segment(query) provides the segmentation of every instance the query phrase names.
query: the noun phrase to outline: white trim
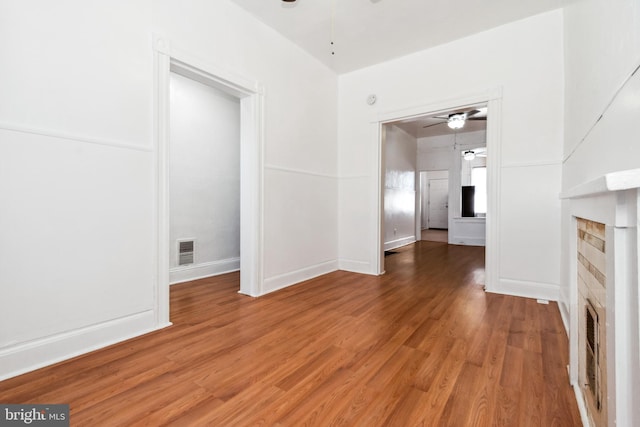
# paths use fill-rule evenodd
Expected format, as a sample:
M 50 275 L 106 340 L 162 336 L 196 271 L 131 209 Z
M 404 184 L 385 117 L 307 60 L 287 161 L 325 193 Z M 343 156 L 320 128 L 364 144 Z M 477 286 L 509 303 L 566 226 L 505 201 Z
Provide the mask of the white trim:
M 502 119 L 502 88 L 498 87 L 478 93 L 460 97 L 447 99 L 379 114 L 370 120 L 370 129 L 372 144 L 376 147 L 375 160 L 372 164 L 372 173 L 370 177 L 372 200 L 369 210 L 376 212 L 374 236 L 373 241 L 378 243 L 371 248 L 371 264 L 378 275 L 384 273 L 384 255 L 383 228 L 384 217 L 383 204 L 384 178 L 383 125 L 390 122 L 409 119 L 479 104 L 487 104 L 489 114 L 487 122 L 486 137 L 487 151 L 491 153 L 491 161 L 487 165 L 487 188 L 488 196 L 486 226 L 485 265 L 486 289 L 493 292 L 498 286 L 498 270 L 500 255 L 499 223 L 501 194 L 500 189 L 500 183 L 502 151 L 501 135 Z
M 604 194 L 614 191 L 619 191 L 631 189 L 640 188 L 640 169 L 633 169 L 631 170 L 619 171 L 606 174 L 586 183 L 576 186 L 561 193 L 559 198 L 564 199 L 588 197 Z
M 370 175 L 350 175 L 346 176 L 338 176 L 339 179 L 366 179 L 370 178 Z
M 501 253 L 500 242 L 500 211 L 502 194 L 501 189 L 502 149 L 502 100 L 501 96 L 488 101 L 489 118 L 487 122 L 486 146 L 488 151 L 490 150 L 491 161 L 487 164 L 487 212 L 485 220 L 485 288 L 492 292 L 499 279 L 498 273 Z
M 584 397 L 582 393 L 581 388 L 577 382 L 573 382 L 572 385 L 580 415 L 583 427 L 590 427 L 591 425 L 586 407 L 584 401 Z
M 235 90 L 234 95 L 238 97 L 249 94 L 256 93 L 262 93 L 262 87 L 259 82 L 236 73 L 220 64 L 205 60 L 169 42 L 158 35 L 154 35 L 154 48 L 157 53 L 170 57 L 177 66 L 176 68 L 170 70 L 180 73 L 185 73 L 184 76 L 204 83 L 208 85 L 213 82 L 217 83 L 219 88 L 226 92 L 230 89 Z
M 559 293 L 560 288 L 558 284 L 519 280 L 500 278 L 498 284 L 491 290 L 487 289 L 487 292 L 536 299 L 545 299 L 551 301 L 558 301 Z
M 449 244 L 459 245 L 474 246 L 486 246 L 486 238 L 482 238 L 471 236 L 463 236 L 455 235 L 450 238 Z
M 568 337 L 570 336 L 569 323 L 569 318 L 570 314 L 569 309 L 568 309 L 566 304 L 563 302 L 561 298 L 557 301 L 560 313 L 564 327 Z
M 154 212 L 154 230 L 156 230 L 154 250 L 154 257 L 156 270 L 154 300 L 156 311 L 156 319 L 157 323 L 169 322 L 170 312 L 169 278 L 170 254 L 169 246 L 170 234 L 170 226 L 168 214 L 169 210 L 169 176 L 168 172 L 169 166 L 169 99 L 170 57 L 157 49 L 154 53 L 154 119 L 153 137 L 156 146 L 154 163 L 156 167 L 154 174 L 154 200 L 156 208 Z M 157 40 L 153 47 L 164 47 L 164 42 Z
M 23 133 L 51 138 L 100 145 L 115 148 L 146 152 L 152 152 L 154 148 L 133 143 L 85 136 L 76 134 L 68 133 L 54 129 L 46 129 L 33 127 L 24 125 L 12 124 L 5 122 L 0 122 L 0 130 Z
M 240 262 L 241 268 L 240 293 L 251 295 L 259 295 L 263 293 L 264 236 L 263 232 L 264 210 L 264 88 L 258 81 L 243 77 L 220 66 L 202 60 L 170 45 L 167 41 L 155 36 L 154 40 L 155 64 L 156 69 L 155 108 L 156 125 L 154 137 L 157 149 L 156 169 L 157 189 L 156 199 L 157 211 L 157 284 L 156 301 L 159 322 L 168 321 L 169 315 L 169 175 L 168 161 L 169 157 L 169 86 L 170 72 L 174 72 L 200 82 L 220 89 L 240 99 L 241 128 L 240 135 L 241 189 L 240 208 Z
M 171 322 L 157 325 L 154 310 L 146 311 L 107 321 L 97 324 L 20 344 L 0 350 L 0 381 L 12 377 L 28 372 L 135 337 L 169 326 Z
M 394 240 L 387 242 L 385 242 L 384 247 L 385 251 L 394 249 L 408 245 L 416 242 L 415 236 L 413 235 L 411 236 L 410 236 Z
M 338 270 L 338 260 L 332 260 L 326 262 L 317 264 L 290 272 L 265 279 L 264 288 L 264 294 L 273 292 L 298 283 Z M 251 295 L 254 296 L 262 296 L 260 295 Z
M 184 266 L 176 267 L 170 269 L 170 285 L 215 276 L 240 270 L 240 257 L 232 258 Z
M 338 259 L 338 269 L 340 270 L 369 275 L 373 275 L 370 263 L 366 261 L 353 260 L 349 259 Z
M 492 89 L 474 94 L 470 94 L 441 100 L 434 102 L 430 102 L 420 105 L 403 108 L 391 111 L 383 112 L 379 113 L 376 118 L 371 121 L 371 123 L 382 123 L 421 117 L 427 114 L 445 112 L 453 109 L 466 107 L 484 103 L 494 100 L 498 100 L 502 98 L 502 87 L 497 87 Z
M 319 177 L 331 179 L 338 179 L 338 176 L 324 173 L 320 173 L 302 170 L 285 167 L 282 167 L 273 165 L 265 164 L 265 170 L 272 170 L 289 173 L 305 175 L 310 176 Z

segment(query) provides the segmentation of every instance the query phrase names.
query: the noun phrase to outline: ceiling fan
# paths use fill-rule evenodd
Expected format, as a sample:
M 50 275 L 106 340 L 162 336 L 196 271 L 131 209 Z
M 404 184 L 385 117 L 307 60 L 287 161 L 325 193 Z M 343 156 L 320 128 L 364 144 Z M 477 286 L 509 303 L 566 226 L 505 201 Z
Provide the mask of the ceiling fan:
M 486 148 L 487 147 L 480 147 L 475 149 L 465 150 L 462 154 L 463 158 L 466 160 L 472 160 L 476 157 L 487 157 Z
M 462 128 L 467 120 L 476 120 L 487 121 L 486 108 L 482 108 L 480 109 L 474 109 L 466 111 L 454 112 L 449 114 L 446 117 L 442 116 L 435 116 L 431 118 L 443 120 L 442 122 L 423 126 L 423 128 L 426 128 L 439 125 L 446 124 L 452 129 L 458 129 Z

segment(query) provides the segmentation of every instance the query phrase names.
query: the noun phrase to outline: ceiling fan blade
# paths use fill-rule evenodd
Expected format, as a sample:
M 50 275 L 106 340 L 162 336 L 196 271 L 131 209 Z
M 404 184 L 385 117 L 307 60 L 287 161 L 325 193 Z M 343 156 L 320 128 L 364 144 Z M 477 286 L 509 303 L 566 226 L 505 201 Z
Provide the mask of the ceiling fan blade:
M 423 128 L 427 128 L 439 125 L 446 124 L 446 122 L 440 122 L 442 123 L 437 123 L 424 126 L 423 127 Z
M 475 121 L 486 121 L 487 119 L 487 117 L 470 117 L 466 119 L 468 120 Z
M 467 112 L 466 111 L 467 116 L 467 120 L 468 119 L 472 118 L 470 117 L 477 114 L 481 112 L 481 110 L 475 109 L 474 109 Z
M 476 156 L 479 157 L 487 157 L 487 154 L 485 153 L 477 153 Z

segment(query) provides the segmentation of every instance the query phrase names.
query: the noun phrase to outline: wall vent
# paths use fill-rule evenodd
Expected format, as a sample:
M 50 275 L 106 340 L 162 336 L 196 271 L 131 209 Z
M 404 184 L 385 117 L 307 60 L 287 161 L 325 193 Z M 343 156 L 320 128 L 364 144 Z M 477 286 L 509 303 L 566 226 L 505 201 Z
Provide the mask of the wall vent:
M 186 240 L 182 241 L 178 241 L 178 265 L 180 266 L 185 265 L 189 265 L 194 263 L 194 240 Z

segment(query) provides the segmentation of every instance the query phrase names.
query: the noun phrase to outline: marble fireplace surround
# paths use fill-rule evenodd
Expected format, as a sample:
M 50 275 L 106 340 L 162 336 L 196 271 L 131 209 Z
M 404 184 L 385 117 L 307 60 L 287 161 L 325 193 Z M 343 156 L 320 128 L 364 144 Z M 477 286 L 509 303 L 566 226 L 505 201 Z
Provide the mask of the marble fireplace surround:
M 606 266 L 606 359 L 607 395 L 602 398 L 606 399 L 607 415 L 606 425 L 629 426 L 640 425 L 640 329 L 638 279 L 638 241 L 637 236 L 640 195 L 640 169 L 610 173 L 564 192 L 559 196 L 568 202 L 570 215 L 569 234 L 569 315 L 568 324 L 570 356 L 569 374 L 585 426 L 589 424 L 584 397 L 578 379 L 578 363 L 579 357 L 578 334 L 579 316 L 584 315 L 584 307 L 578 304 L 578 266 L 577 247 L 578 236 L 577 217 L 605 224 Z

